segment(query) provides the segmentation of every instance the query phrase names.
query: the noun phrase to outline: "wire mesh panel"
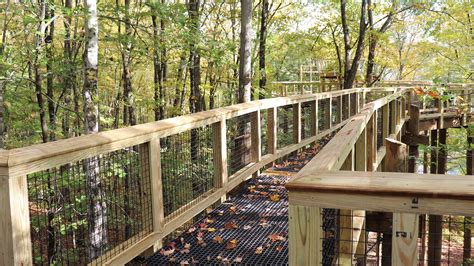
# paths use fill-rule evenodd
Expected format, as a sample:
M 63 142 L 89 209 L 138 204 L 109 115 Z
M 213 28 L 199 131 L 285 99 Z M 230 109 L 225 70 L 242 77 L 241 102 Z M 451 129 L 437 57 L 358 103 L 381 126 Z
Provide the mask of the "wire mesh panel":
M 342 98 L 342 120 L 345 120 L 349 118 L 349 95 L 343 95 Z
M 329 103 L 330 99 L 320 99 L 318 103 L 318 131 L 320 132 L 324 130 L 329 129 L 329 125 L 327 117 L 329 113 Z
M 339 106 L 340 105 L 339 101 L 339 97 L 335 97 L 330 101 L 332 101 L 332 105 L 331 120 L 333 125 L 334 125 L 338 124 Z
M 214 188 L 213 178 L 214 168 L 213 162 L 212 139 L 213 134 L 211 126 L 204 126 L 161 139 L 161 160 L 164 212 L 166 219 L 170 219 L 192 207 L 189 203 L 198 198 L 207 192 Z
M 473 265 L 474 261 L 473 255 L 474 251 L 471 241 L 472 236 L 471 231 L 474 225 L 471 217 L 455 216 L 447 216 L 425 215 L 420 219 L 421 227 L 418 249 L 419 254 L 418 258 L 419 264 L 427 263 L 431 265 Z
M 293 107 L 290 105 L 287 106 L 279 107 L 277 113 L 277 119 L 278 117 L 277 126 L 277 147 L 280 148 L 284 147 L 293 143 L 293 132 L 292 134 L 293 126 Z
M 306 102 L 301 105 L 301 138 L 304 139 L 313 136 L 312 132 L 311 131 L 312 124 L 311 113 L 311 104 L 310 102 Z
M 118 150 L 28 175 L 28 188 L 33 260 L 35 265 L 58 265 L 67 264 L 80 265 L 89 263 L 95 260 L 99 264 L 112 257 L 133 244 L 139 241 L 141 237 L 152 231 L 151 187 L 147 144 L 143 144 Z
M 251 141 L 251 136 L 250 113 L 227 120 L 227 142 L 228 172 L 230 176 L 250 163 L 251 159 L 250 151 Z
M 263 156 L 267 154 L 268 154 L 268 127 L 267 129 L 268 121 L 268 110 L 261 110 L 260 113 L 261 133 L 261 155 Z

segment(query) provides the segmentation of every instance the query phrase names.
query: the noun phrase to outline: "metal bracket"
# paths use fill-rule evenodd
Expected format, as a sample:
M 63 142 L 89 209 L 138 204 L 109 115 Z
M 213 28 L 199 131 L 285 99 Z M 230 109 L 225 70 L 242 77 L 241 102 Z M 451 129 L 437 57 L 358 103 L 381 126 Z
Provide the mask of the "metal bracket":
M 399 231 L 396 232 L 396 237 L 401 237 L 406 238 L 407 236 L 407 232 Z
M 418 197 L 412 199 L 412 204 L 411 208 L 414 209 L 418 209 L 419 200 Z

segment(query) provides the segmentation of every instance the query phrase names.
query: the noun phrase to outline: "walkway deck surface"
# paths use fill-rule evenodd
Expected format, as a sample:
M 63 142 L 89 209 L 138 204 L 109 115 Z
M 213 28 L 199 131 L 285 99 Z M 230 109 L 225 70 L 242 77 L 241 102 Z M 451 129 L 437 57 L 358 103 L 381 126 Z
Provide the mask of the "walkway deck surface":
M 202 265 L 229 264 L 261 265 L 288 265 L 288 204 L 287 191 L 283 185 L 293 176 L 329 141 L 330 137 L 327 137 L 310 148 L 267 170 L 256 178 L 243 183 L 240 187 L 231 193 L 228 199 L 205 217 L 190 227 L 182 234 L 168 243 L 157 253 L 146 260 L 143 265 L 188 265 L 198 264 Z

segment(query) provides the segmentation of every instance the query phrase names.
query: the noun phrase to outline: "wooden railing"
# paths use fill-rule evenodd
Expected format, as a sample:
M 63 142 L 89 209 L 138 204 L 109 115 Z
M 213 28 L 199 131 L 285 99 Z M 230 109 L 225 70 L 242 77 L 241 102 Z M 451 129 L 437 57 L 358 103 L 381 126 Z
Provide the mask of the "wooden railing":
M 458 112 L 453 116 L 444 110 L 448 103 L 440 98 L 435 99 L 436 108 L 430 117 L 411 113 L 416 100 L 413 90 L 401 90 L 390 95 L 366 104 L 331 140 L 286 186 L 289 191 L 289 265 L 317 265 L 323 263 L 324 252 L 323 241 L 325 234 L 323 230 L 324 217 L 323 208 L 337 209 L 340 218 L 338 227 L 339 232 L 338 255 L 335 259 L 324 263 L 335 263 L 339 265 L 350 265 L 354 263 L 356 253 L 364 240 L 362 232 L 366 221 L 366 211 L 393 212 L 393 231 L 392 254 L 391 261 L 393 265 L 417 265 L 418 214 L 434 214 L 474 216 L 474 191 L 472 187 L 474 178 L 465 176 L 444 178 L 444 176 L 391 173 L 405 170 L 405 161 L 399 159 L 407 157 L 406 150 L 400 148 L 406 145 L 400 142 L 406 130 L 406 122 L 410 115 L 421 120 L 434 120 L 434 124 L 416 130 L 422 130 L 466 125 L 470 123 L 471 115 L 470 111 L 472 86 L 458 86 L 449 90 L 468 100 L 469 110 L 462 114 Z M 457 124 L 447 124 L 446 119 L 457 119 Z
M 365 102 L 365 95 L 369 92 L 385 92 L 392 93 L 400 90 L 394 87 L 385 89 L 356 89 L 269 99 L 236 105 L 135 126 L 43 144 L 23 148 L 0 152 L 0 215 L 2 243 L 0 245 L 0 261 L 2 265 L 30 265 L 45 255 L 40 253 L 38 258 L 32 256 L 32 234 L 30 214 L 32 208 L 41 213 L 51 213 L 36 206 L 32 206 L 31 191 L 38 184 L 29 184 L 30 177 L 54 177 L 56 182 L 64 182 L 64 178 L 80 183 L 74 189 L 88 189 L 81 171 L 94 161 L 97 172 L 103 174 L 101 178 L 109 178 L 109 173 L 102 172 L 101 167 L 110 166 L 107 158 L 117 158 L 124 154 L 131 157 L 126 161 L 130 169 L 133 165 L 129 161 L 138 160 L 139 172 L 135 173 L 141 180 L 140 186 L 150 185 L 137 189 L 143 193 L 136 198 L 150 197 L 150 207 L 146 201 L 138 200 L 144 207 L 137 207 L 139 211 L 138 218 L 151 225 L 148 229 L 140 227 L 136 234 L 131 235 L 121 243 L 102 251 L 100 255 L 89 259 L 90 264 L 123 264 L 153 246 L 158 247 L 161 239 L 225 196 L 228 192 L 246 180 L 266 165 L 278 159 L 306 146 L 343 127 L 352 115 L 358 111 Z M 163 186 L 162 173 L 166 170 L 161 157 L 163 150 L 162 140 L 169 137 L 199 129 L 204 127 L 210 127 L 212 139 L 212 158 L 214 182 L 211 188 L 167 215 L 164 211 Z M 226 128 L 228 120 L 250 115 L 250 136 L 251 162 L 238 169 L 230 176 L 228 172 L 228 138 Z M 277 147 L 279 109 L 288 106 L 292 106 L 293 142 L 282 147 Z M 310 105 L 310 134 L 303 139 L 301 133 L 301 108 L 303 104 Z M 262 112 L 266 112 L 266 143 L 268 154 L 262 156 Z M 318 117 L 319 107 L 323 100 L 328 104 L 324 110 L 325 114 L 321 116 L 327 124 L 326 128 L 320 130 Z M 404 92 L 397 92 L 388 99 L 398 99 Z M 60 193 L 75 193 L 72 189 L 67 188 Z M 81 172 L 75 176 L 68 169 Z M 382 100 L 375 103 L 379 105 L 388 100 Z M 107 190 L 106 184 L 98 185 Z M 337 103 L 337 108 L 332 107 L 332 103 Z M 174 149 L 168 143 L 167 149 Z M 63 211 L 60 205 L 56 211 Z M 353 106 L 346 110 L 343 106 Z M 59 193 L 55 191 L 46 191 L 50 193 Z

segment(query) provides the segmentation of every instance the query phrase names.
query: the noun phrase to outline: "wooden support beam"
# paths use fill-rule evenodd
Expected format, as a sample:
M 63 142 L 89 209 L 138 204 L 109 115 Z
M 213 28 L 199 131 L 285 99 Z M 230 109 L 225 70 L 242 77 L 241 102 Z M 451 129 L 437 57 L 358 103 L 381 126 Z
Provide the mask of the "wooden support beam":
M 390 104 L 385 104 L 382 108 L 382 140 L 384 141 L 390 134 L 390 118 L 389 120 L 390 114 Z
M 395 129 L 397 124 L 397 120 L 396 116 L 397 116 L 396 108 L 396 104 L 395 100 L 394 100 L 389 103 L 390 107 L 390 116 L 389 121 L 388 119 L 390 125 L 390 129 L 389 134 L 391 134 L 395 133 Z
M 311 112 L 310 116 L 311 124 L 311 136 L 316 136 L 318 133 L 318 128 L 319 124 L 318 117 L 318 100 L 314 100 L 310 102 L 310 106 Z
M 267 142 L 268 147 L 267 147 L 269 155 L 270 154 L 276 154 L 277 150 L 277 108 L 273 107 L 268 109 L 267 114 L 268 118 L 267 125 L 268 144 Z
M 402 142 L 410 146 L 416 146 L 421 144 L 424 145 L 429 145 L 430 141 L 429 140 L 429 136 L 425 135 L 412 135 L 411 133 L 407 132 L 402 136 Z
M 0 234 L 1 238 L 0 251 L 0 265 L 33 265 L 31 239 L 28 197 L 27 180 L 26 176 L 11 177 L 5 176 L 0 176 L 0 210 L 2 210 L 2 215 L 0 215 Z
M 321 216 L 321 209 L 317 207 L 311 207 L 294 205 L 290 203 L 288 211 L 289 219 L 289 265 L 293 266 L 306 265 L 320 265 L 322 262 L 322 237 L 323 239 L 321 224 L 322 217 Z
M 418 106 L 416 105 L 411 105 L 410 108 L 410 118 L 408 121 L 407 126 L 407 130 L 413 135 L 419 135 L 420 127 L 420 110 Z
M 325 104 L 326 110 L 324 119 L 326 120 L 326 126 L 327 124 L 329 129 L 330 128 L 332 127 L 332 97 L 331 97 L 327 100 L 326 106 Z
M 376 123 L 377 119 L 376 118 L 377 112 L 374 112 L 374 113 L 371 117 L 366 127 L 366 144 L 367 149 L 366 154 L 367 154 L 366 167 L 367 171 L 374 171 L 374 165 L 376 162 L 376 153 L 377 155 L 376 146 L 376 139 L 377 135 L 376 128 Z
M 293 143 L 295 143 L 296 144 L 301 142 L 301 127 L 302 129 L 301 120 L 301 103 L 295 103 L 297 104 L 293 104 L 292 113 L 293 111 Z
M 403 143 L 394 139 L 388 138 L 385 141 L 386 153 L 383 166 L 383 172 L 406 172 L 407 146 Z
M 367 134 L 366 136 L 367 131 L 365 128 L 360 135 L 355 145 L 355 171 L 367 171 L 367 155 L 368 157 L 367 150 Z
M 428 254 L 427 252 L 428 265 L 441 265 L 441 260 L 442 252 L 441 248 L 442 242 L 442 216 L 438 215 L 429 215 L 429 222 L 428 245 Z M 431 130 L 431 146 L 432 150 L 431 154 L 431 158 L 430 173 L 438 173 L 439 168 L 439 161 L 440 157 L 438 155 L 438 130 Z
M 226 120 L 222 120 L 213 124 L 213 152 L 214 174 L 214 188 L 220 188 L 225 187 L 228 182 L 228 166 L 227 151 L 226 130 L 227 132 Z M 223 196 L 220 201 L 225 201 L 227 197 Z
M 251 154 L 252 162 L 259 162 L 261 159 L 261 113 L 259 109 L 258 111 L 250 113 L 251 131 Z
M 402 265 L 406 266 L 410 265 L 414 266 L 418 265 L 418 246 L 419 224 L 419 215 L 410 213 L 393 213 L 392 246 L 392 265 Z
M 439 97 L 437 100 L 438 114 L 439 112 L 440 116 L 438 120 L 438 128 L 444 128 L 444 101 L 442 101 Z

